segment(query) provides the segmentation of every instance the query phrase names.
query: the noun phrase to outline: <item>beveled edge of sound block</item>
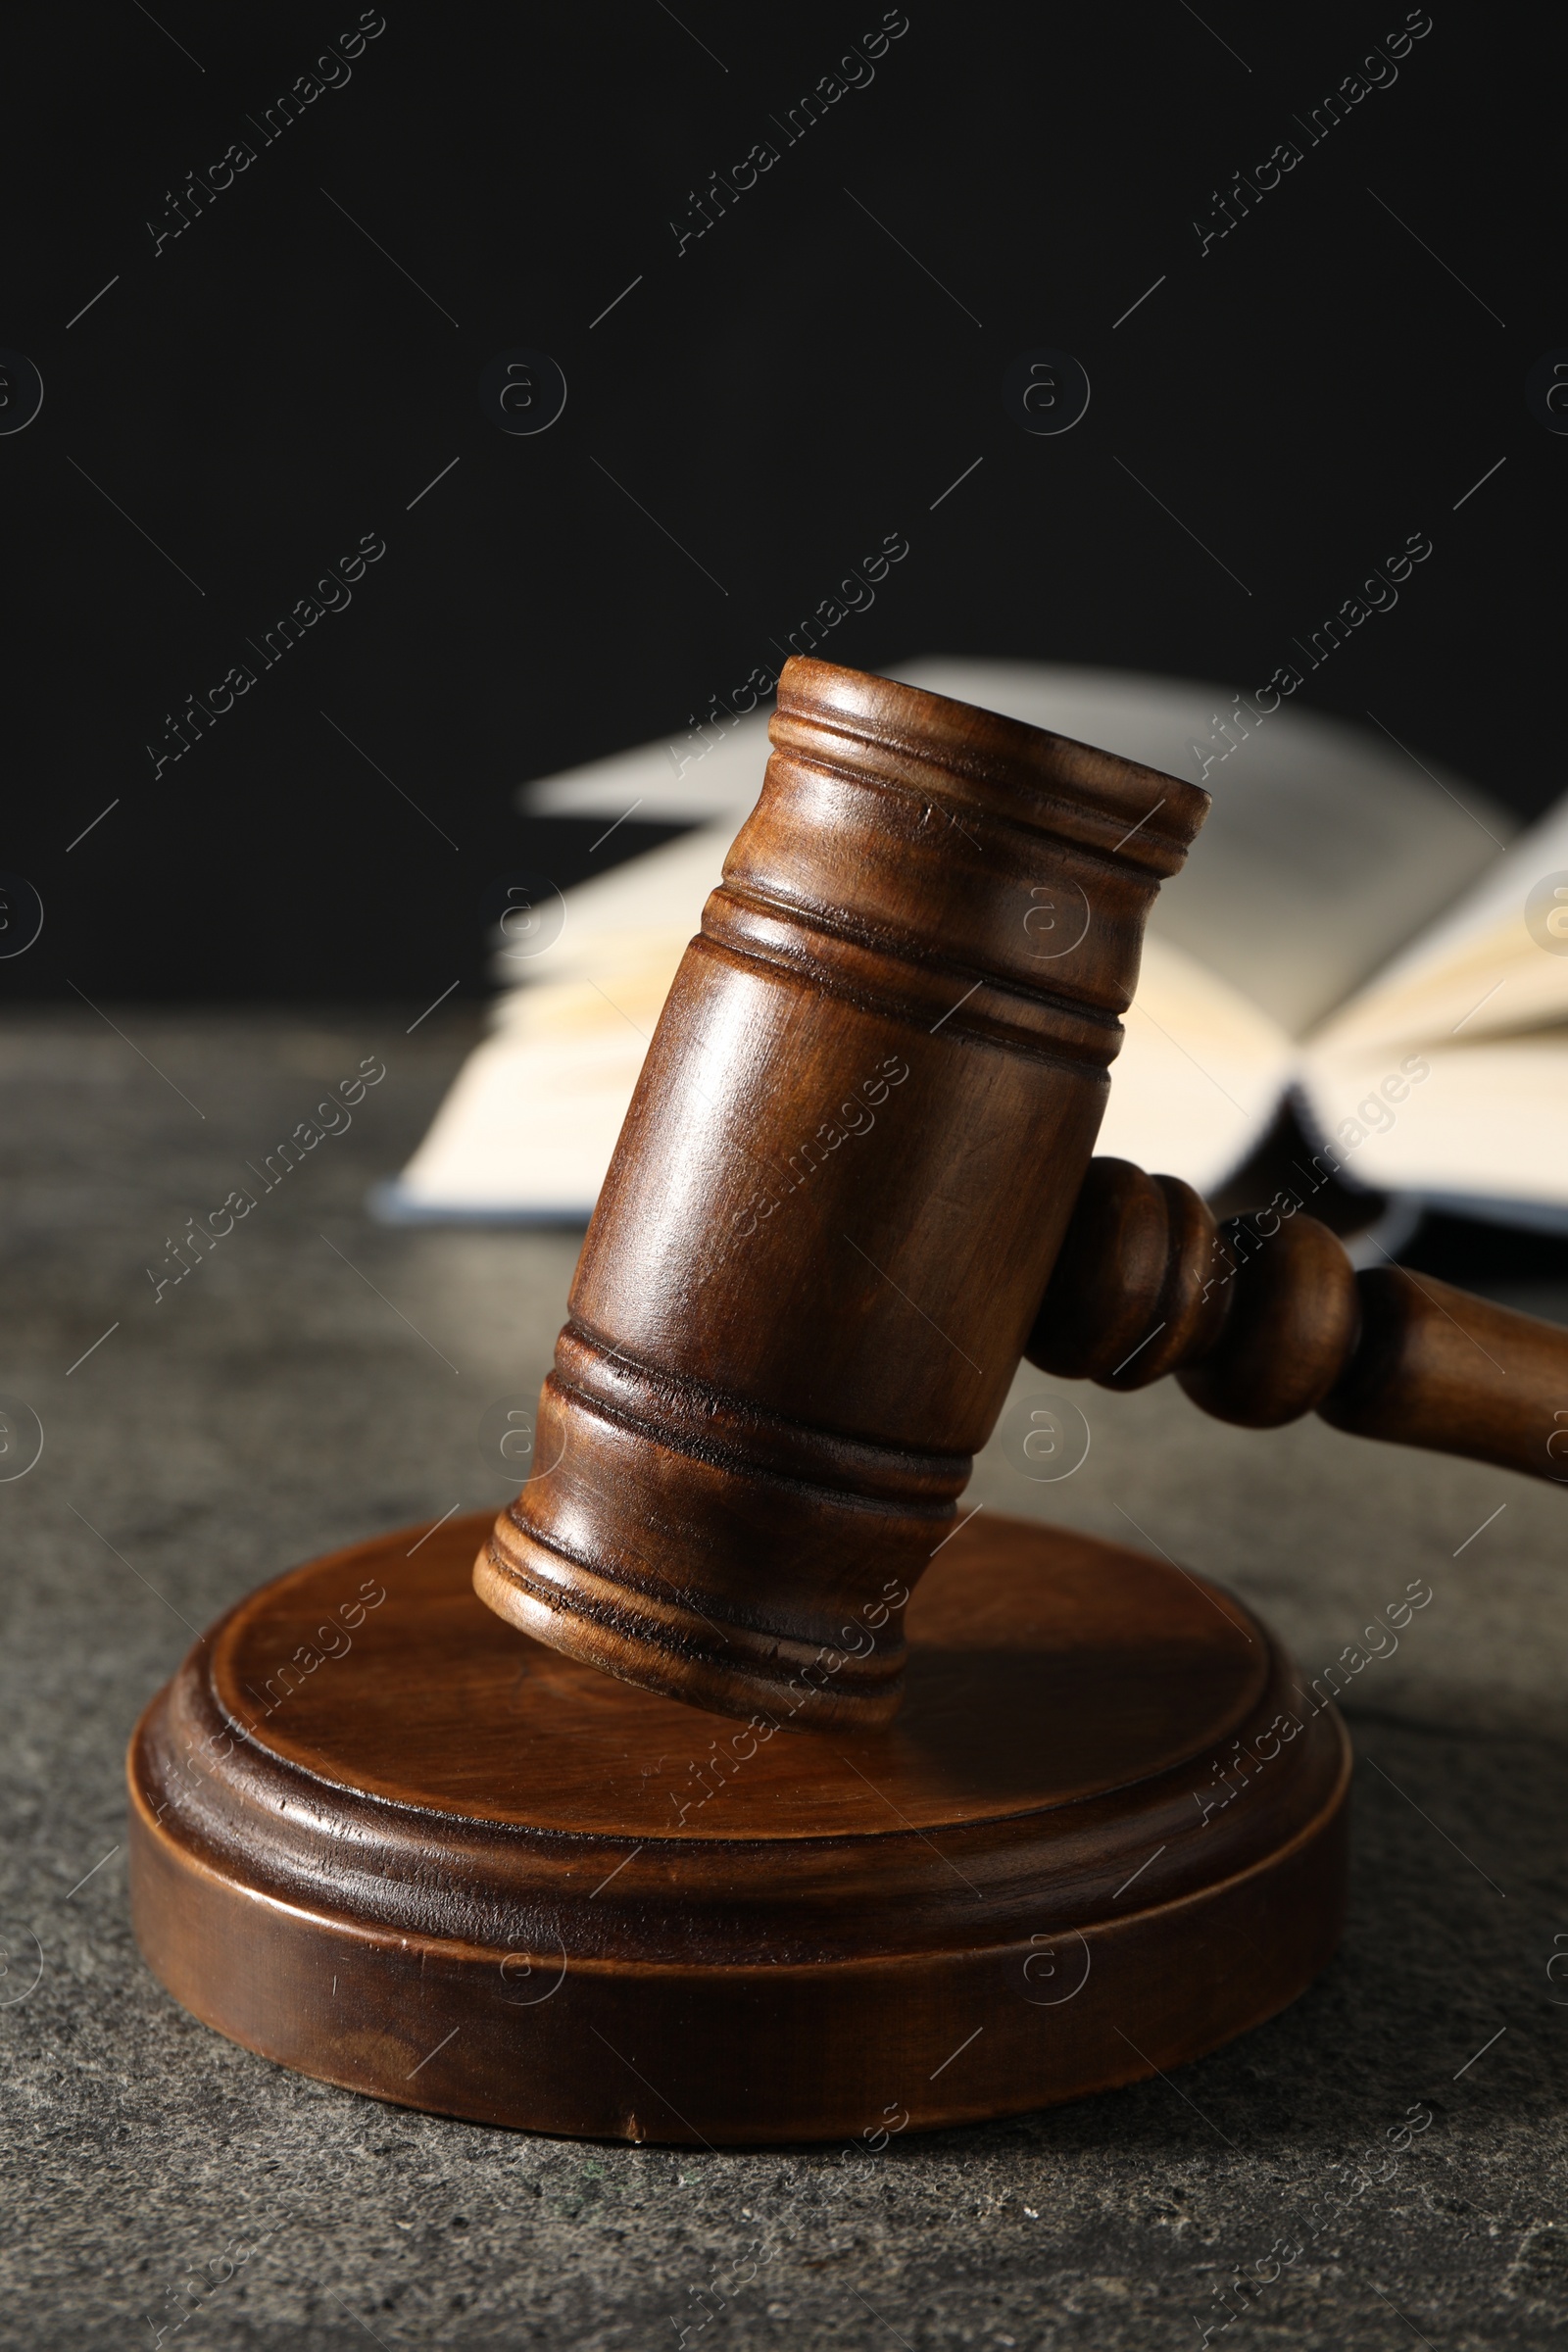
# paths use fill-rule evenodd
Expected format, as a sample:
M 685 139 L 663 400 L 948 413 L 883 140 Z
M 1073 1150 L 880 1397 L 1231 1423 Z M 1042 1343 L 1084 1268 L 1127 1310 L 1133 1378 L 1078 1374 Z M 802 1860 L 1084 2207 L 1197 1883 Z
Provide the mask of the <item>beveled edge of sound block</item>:
M 575 2136 L 742 2147 L 859 2135 L 897 2106 L 915 2130 L 974 2122 L 1084 2096 L 1200 2057 L 1297 1998 L 1334 1951 L 1343 1916 L 1349 1743 L 1332 1707 L 1279 1732 L 1295 1670 L 1272 1642 L 1231 1714 L 1168 1770 L 1030 1810 L 833 1836 L 689 1838 L 544 1830 L 444 1801 L 415 1805 L 289 1760 L 284 1736 L 215 1710 L 212 1657 L 247 1609 L 288 1627 L 290 1592 L 308 1578 L 381 1562 L 387 1585 L 402 1567 L 406 1619 L 395 1636 L 412 1668 L 389 1719 L 379 1685 L 362 1687 L 399 1736 L 446 1746 L 465 1716 L 429 1671 L 418 1597 L 435 1572 L 460 1593 L 482 1514 L 422 1535 L 418 1580 L 405 1567 L 419 1529 L 347 1549 L 276 1580 L 221 1619 L 144 1713 L 128 1753 L 132 1915 L 147 1963 L 187 2009 L 245 2046 L 323 2081 L 430 2112 Z M 1070 1549 L 1099 1577 L 1133 1576 L 1143 1595 L 1168 1589 L 1190 1617 L 1257 1628 L 1232 1597 L 1134 1551 L 1032 1524 L 999 1521 L 968 1542 L 986 1582 L 1038 1579 Z M 1258 1789 L 1205 1808 L 1192 1781 L 1216 1788 L 1232 1750 L 1251 1755 Z M 591 1674 L 609 1755 L 620 1711 L 660 1703 Z M 351 1752 L 357 1733 L 353 1679 L 342 1671 L 325 1707 Z M 834 1742 L 794 1738 L 781 1749 L 802 1768 Z M 473 1603 L 486 1654 L 508 1637 Z M 553 1707 L 551 1675 L 578 1673 L 561 1662 L 541 1672 L 538 1705 Z

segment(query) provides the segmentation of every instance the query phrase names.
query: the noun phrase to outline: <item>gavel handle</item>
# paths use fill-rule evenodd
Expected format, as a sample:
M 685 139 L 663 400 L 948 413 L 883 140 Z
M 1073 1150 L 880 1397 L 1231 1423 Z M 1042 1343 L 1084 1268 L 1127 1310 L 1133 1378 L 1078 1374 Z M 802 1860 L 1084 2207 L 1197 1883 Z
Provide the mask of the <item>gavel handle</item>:
M 1150 1176 L 1125 1160 L 1093 1159 L 1025 1353 L 1047 1372 L 1132 1391 L 1174 1371 L 1193 1401 L 1217 1418 L 1255 1429 L 1282 1425 L 1311 1410 L 1347 1432 L 1476 1458 L 1568 1485 L 1568 1331 L 1395 1266 L 1355 1274 L 1336 1236 L 1281 1194 L 1270 1208 L 1217 1223 L 1198 1194 L 1178 1178 Z

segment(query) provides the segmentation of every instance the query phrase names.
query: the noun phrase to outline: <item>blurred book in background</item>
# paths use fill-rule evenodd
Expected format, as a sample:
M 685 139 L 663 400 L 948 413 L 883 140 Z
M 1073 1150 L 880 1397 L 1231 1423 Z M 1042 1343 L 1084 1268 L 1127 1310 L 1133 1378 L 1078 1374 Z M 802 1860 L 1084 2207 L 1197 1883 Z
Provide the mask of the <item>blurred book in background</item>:
M 1568 917 L 1536 903 L 1568 866 L 1568 799 L 1518 840 L 1516 819 L 1458 776 L 1427 765 L 1389 735 L 1284 706 L 1267 714 L 1209 685 L 1103 670 L 938 658 L 887 673 L 1206 784 L 1215 804 L 1183 873 L 1159 892 L 1098 1149 L 1184 1178 L 1226 1208 L 1268 1198 L 1290 1166 L 1321 1183 L 1311 1152 L 1337 1173 L 1315 1209 L 1345 1232 L 1357 1257 L 1396 1247 L 1425 1207 L 1568 1232 Z M 687 823 L 691 832 L 558 895 L 543 887 L 521 919 L 498 930 L 492 1033 L 473 1052 L 402 1177 L 377 1189 L 376 1213 L 396 1221 L 584 1222 L 591 1211 L 666 992 L 734 835 L 758 797 L 768 751 L 765 709 L 523 787 L 519 803 L 529 814 Z

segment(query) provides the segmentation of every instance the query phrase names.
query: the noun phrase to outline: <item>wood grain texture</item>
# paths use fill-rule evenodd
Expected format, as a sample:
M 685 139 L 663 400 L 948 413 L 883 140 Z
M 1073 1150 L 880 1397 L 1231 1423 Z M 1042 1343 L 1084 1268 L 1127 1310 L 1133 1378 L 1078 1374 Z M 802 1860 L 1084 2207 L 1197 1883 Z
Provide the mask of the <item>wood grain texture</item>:
M 1325 1226 L 1287 1204 L 1217 1223 L 1191 1187 L 1113 1158 L 1092 1161 L 1026 1352 L 1044 1370 L 1127 1390 L 1175 1372 L 1193 1401 L 1218 1418 L 1250 1427 L 1275 1427 L 1312 1410 L 1348 1433 L 1463 1455 L 1568 1484 L 1568 1331 L 1393 1265 L 1353 1274 L 1343 1247 Z
M 1334 1709 L 1302 1701 L 1289 1661 L 1234 1597 L 1165 1563 L 1112 1544 L 983 1515 L 953 1538 L 907 1605 L 908 1703 L 887 1729 L 778 1733 L 674 1703 L 516 1634 L 477 1602 L 468 1574 L 481 1517 L 379 1539 L 309 1564 L 253 1593 L 215 1626 L 142 1718 L 129 1753 L 132 1912 L 147 1961 L 184 2006 L 239 2042 L 304 2072 L 414 2107 L 558 2132 L 723 2146 L 823 2138 L 1013 2113 L 1171 2068 L 1267 2017 L 1300 1992 L 1335 1947 L 1343 1899 L 1348 1747 Z
M 905 1650 L 893 1594 L 911 1590 L 954 1522 L 955 1501 L 1004 1401 L 1094 1145 L 1153 893 L 1181 863 L 1208 802 L 1198 788 L 994 714 L 833 665 L 796 659 L 783 670 L 762 797 L 736 840 L 665 1004 L 588 1233 L 539 1418 L 535 1473 L 481 1550 L 474 1581 L 485 1602 L 541 1641 L 645 1687 L 743 1716 L 765 1704 L 805 1722 L 865 1727 L 889 1721 L 900 1701 Z

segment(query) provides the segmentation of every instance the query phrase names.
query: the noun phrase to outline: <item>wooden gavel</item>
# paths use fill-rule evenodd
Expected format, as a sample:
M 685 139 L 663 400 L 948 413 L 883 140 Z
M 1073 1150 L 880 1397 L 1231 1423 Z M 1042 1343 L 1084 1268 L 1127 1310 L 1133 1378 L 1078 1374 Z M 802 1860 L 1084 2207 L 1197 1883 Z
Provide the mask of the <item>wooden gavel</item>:
M 1293 1196 L 1219 1229 L 1187 1186 L 1091 1156 L 1154 890 L 1179 867 L 1208 802 L 1200 790 L 1077 744 L 885 681 L 800 660 L 784 669 L 765 781 L 672 985 L 588 1235 L 538 1418 L 534 1474 L 486 1539 L 484 1513 L 373 1536 L 271 1578 L 209 1627 L 140 1719 L 128 1752 L 130 1891 L 142 1952 L 191 2013 L 284 2066 L 408 2106 L 584 2138 L 762 2148 L 872 2136 L 867 2118 L 962 2127 L 1167 2072 L 1279 2013 L 1331 1958 L 1344 1921 L 1352 1751 L 1339 1712 L 1242 1599 L 1166 1559 L 1000 1511 L 961 1525 L 955 1504 L 1025 1351 L 1053 1373 L 1134 1387 L 1172 1369 L 1209 1411 L 1265 1426 L 1316 1406 L 1343 1427 L 1468 1452 L 1550 1477 L 1568 1415 L 1568 1336 L 1396 1270 L 1362 1277 Z
M 802 1726 L 885 1724 L 901 1700 L 904 1604 L 944 1537 L 1022 1354 L 1052 1373 L 1131 1390 L 1172 1371 L 1204 1410 L 1245 1426 L 1271 1427 L 1314 1408 L 1339 1427 L 1568 1480 L 1568 1334 L 1395 1268 L 1356 1277 L 1337 1240 L 1291 1197 L 1220 1228 L 1189 1186 L 1091 1156 L 1155 889 L 1179 869 L 1209 804 L 1200 788 L 998 715 L 819 662 L 792 660 L 782 673 L 766 776 L 668 997 L 585 1243 L 539 1416 L 534 1472 L 474 1564 L 475 1589 L 498 1613 L 558 1649 L 704 1708 Z

